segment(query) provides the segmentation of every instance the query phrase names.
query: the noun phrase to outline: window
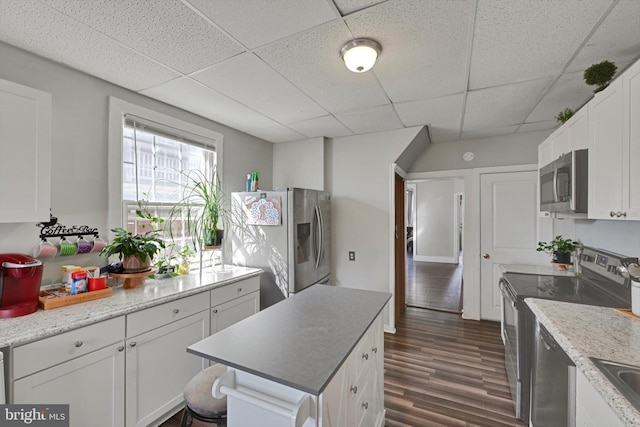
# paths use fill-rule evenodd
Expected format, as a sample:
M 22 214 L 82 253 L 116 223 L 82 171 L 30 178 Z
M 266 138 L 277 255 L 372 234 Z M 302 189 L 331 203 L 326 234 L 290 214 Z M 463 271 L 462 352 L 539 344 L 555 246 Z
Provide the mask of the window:
M 109 229 L 122 227 L 134 233 L 143 233 L 150 229 L 150 220 L 139 217 L 136 212 L 139 208 L 139 201 L 143 201 L 144 209 L 153 217 L 167 219 L 172 207 L 181 199 L 180 189 L 188 172 L 194 170 L 209 174 L 216 170 L 222 177 L 222 134 L 115 98 L 109 97 Z M 178 219 L 171 222 L 171 234 L 167 229 L 165 221 L 165 240 L 176 242 L 168 256 L 177 254 L 183 246 L 188 245 L 193 249 L 191 238 L 184 229 L 182 221 Z

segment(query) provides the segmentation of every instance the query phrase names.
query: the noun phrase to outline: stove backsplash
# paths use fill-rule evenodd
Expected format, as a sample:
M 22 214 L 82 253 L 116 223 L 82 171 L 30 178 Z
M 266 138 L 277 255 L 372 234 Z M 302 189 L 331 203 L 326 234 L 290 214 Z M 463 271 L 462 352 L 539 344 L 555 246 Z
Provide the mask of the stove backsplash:
M 578 240 L 585 245 L 602 249 L 619 254 L 631 257 L 640 257 L 640 221 L 591 220 L 579 219 L 565 219 L 559 220 L 557 219 L 553 221 L 553 235 L 561 234 Z

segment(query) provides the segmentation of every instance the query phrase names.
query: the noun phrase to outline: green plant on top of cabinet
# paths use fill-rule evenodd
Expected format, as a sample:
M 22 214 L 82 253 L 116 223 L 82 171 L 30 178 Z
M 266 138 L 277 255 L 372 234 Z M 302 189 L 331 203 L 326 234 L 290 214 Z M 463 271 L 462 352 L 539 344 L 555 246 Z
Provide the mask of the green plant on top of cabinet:
M 587 85 L 597 85 L 597 88 L 593 91 L 596 93 L 605 89 L 613 78 L 618 67 L 612 62 L 606 60 L 590 66 L 584 72 L 584 79 Z

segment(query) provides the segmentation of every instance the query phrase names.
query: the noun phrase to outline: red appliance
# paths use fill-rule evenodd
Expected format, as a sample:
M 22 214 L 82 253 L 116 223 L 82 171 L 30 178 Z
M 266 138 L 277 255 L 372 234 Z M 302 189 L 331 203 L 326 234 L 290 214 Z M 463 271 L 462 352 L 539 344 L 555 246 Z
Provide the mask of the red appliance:
M 28 255 L 13 253 L 0 254 L 0 318 L 11 318 L 29 314 L 38 310 L 38 300 L 43 270 L 42 262 Z

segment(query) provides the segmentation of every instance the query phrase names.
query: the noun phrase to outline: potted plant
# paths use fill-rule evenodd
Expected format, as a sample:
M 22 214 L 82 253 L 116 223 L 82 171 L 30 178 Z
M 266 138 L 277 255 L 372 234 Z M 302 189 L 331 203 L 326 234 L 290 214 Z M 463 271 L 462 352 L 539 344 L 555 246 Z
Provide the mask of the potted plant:
M 617 70 L 617 66 L 612 62 L 605 60 L 605 61 L 595 64 L 586 69 L 584 73 L 584 79 L 587 85 L 597 85 L 597 88 L 593 92 L 596 93 L 606 88 L 614 76 Z
M 190 268 L 190 258 L 195 255 L 195 252 L 191 250 L 191 249 L 188 245 L 184 245 L 179 252 L 180 258 L 181 256 L 181 261 L 178 267 L 178 274 L 189 274 Z
M 132 273 L 141 272 L 149 269 L 151 262 L 155 255 L 165 248 L 165 243 L 158 231 L 154 230 L 149 231 L 143 234 L 133 234 L 122 228 L 116 228 L 111 230 L 115 235 L 109 244 L 105 246 L 99 254 L 108 257 L 116 254 L 122 262 L 125 273 Z
M 562 111 L 555 117 L 558 122 L 564 123 L 570 119 L 574 114 L 573 110 L 569 109 L 571 108 L 566 108 L 566 109 Z
M 576 248 L 579 243 L 571 239 L 566 239 L 561 236 L 563 235 L 559 235 L 549 242 L 538 242 L 538 246 L 537 251 L 543 251 L 551 255 L 552 255 L 552 262 L 560 264 L 571 264 L 571 254 Z

